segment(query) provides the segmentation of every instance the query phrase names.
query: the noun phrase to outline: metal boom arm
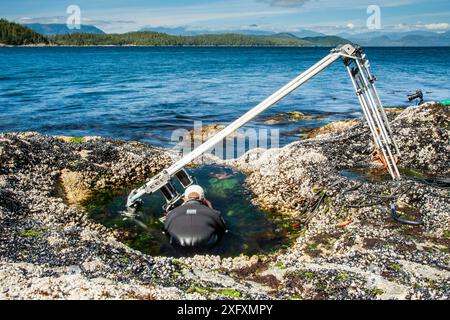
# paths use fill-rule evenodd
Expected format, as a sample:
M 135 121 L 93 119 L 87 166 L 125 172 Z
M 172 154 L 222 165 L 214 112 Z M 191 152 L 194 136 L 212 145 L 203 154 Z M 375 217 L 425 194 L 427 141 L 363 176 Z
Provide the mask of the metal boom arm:
M 195 159 L 212 148 L 228 136 L 279 101 L 339 59 L 342 58 L 347 68 L 372 134 L 377 150 L 380 150 L 381 157 L 393 179 L 400 178 L 391 148 L 392 143 L 398 154 L 398 149 L 392 137 L 392 132 L 374 84 L 375 78 L 370 74 L 368 62 L 360 48 L 347 44 L 334 49 L 325 57 L 284 86 L 219 132 L 215 135 L 169 167 L 150 179 L 141 187 L 132 191 L 128 197 L 127 207 L 132 208 L 144 194 L 155 192 L 167 184 L 174 175 Z

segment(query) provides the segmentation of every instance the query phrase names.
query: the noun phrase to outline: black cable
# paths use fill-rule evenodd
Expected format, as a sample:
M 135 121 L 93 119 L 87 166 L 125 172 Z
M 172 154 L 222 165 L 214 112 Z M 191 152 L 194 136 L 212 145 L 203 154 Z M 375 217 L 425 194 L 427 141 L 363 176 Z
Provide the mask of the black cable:
M 353 208 L 359 208 L 370 207 L 378 205 L 384 205 L 386 200 L 392 200 L 396 198 L 394 194 L 398 192 L 403 186 L 408 186 L 408 189 L 402 193 L 405 193 L 411 189 L 414 185 L 416 181 L 411 181 L 405 185 L 401 185 L 397 187 L 394 191 L 391 191 L 391 194 L 387 196 L 375 195 L 362 191 L 362 193 L 371 198 L 377 198 L 377 199 L 381 198 L 385 200 L 381 200 L 371 203 L 361 203 L 354 205 L 347 205 L 348 207 Z M 411 220 L 403 218 L 399 215 L 397 211 L 395 202 L 392 202 L 391 205 L 391 210 L 390 210 L 392 218 L 396 221 L 403 224 L 413 225 L 417 226 L 418 225 L 423 225 L 423 221 Z M 361 183 L 357 185 L 344 190 L 343 193 L 345 193 L 359 189 L 364 183 Z
M 322 194 L 313 207 L 311 211 L 311 212 L 303 223 L 303 227 L 304 226 L 312 220 L 312 219 L 319 211 L 317 210 L 320 206 L 326 195 L 326 192 L 323 192 Z
M 391 215 L 393 219 L 400 223 L 405 224 L 418 226 L 419 225 L 423 225 L 424 223 L 423 221 L 419 220 L 411 220 L 403 218 L 399 215 L 396 208 L 396 204 L 394 202 L 392 203 L 391 204 Z
M 392 201 L 390 207 L 390 213 L 392 218 L 399 223 L 416 226 L 422 225 L 425 223 L 421 220 L 412 220 L 403 218 L 399 215 L 397 211 L 396 204 L 393 200 L 397 197 L 395 195 L 402 187 L 409 187 L 401 193 L 406 194 L 417 182 L 421 182 L 431 187 L 434 187 L 442 189 L 448 189 L 448 180 L 444 178 L 445 179 L 439 179 L 437 183 L 435 181 L 431 181 L 423 179 L 413 179 L 409 181 L 402 185 L 399 185 L 395 190 L 391 191 L 390 195 L 385 196 L 379 195 L 375 195 L 362 191 L 362 193 L 369 197 L 374 198 L 381 198 L 383 199 L 372 203 L 362 203 L 355 205 L 347 205 L 347 207 L 354 208 L 359 208 L 368 207 L 385 204 L 385 201 L 390 200 Z M 301 225 L 304 226 L 315 216 L 315 212 L 318 208 L 323 200 L 326 194 L 324 192 L 311 209 L 311 212 L 306 219 Z M 363 186 L 363 183 L 360 183 L 344 190 L 343 190 L 342 194 L 357 190 Z M 307 205 L 303 211 L 301 215 L 303 216 L 307 211 L 309 205 Z M 434 194 L 444 198 L 449 198 L 442 195 Z
M 342 193 L 344 194 L 348 192 L 354 191 L 360 188 L 363 184 L 364 183 L 359 183 L 361 184 L 358 184 L 355 186 L 345 189 Z
M 299 222 L 301 227 L 303 227 L 317 214 L 315 213 L 320 212 L 317 210 L 320 206 L 327 194 L 325 191 L 322 191 L 320 196 L 318 197 L 314 203 L 312 202 L 314 201 L 312 198 L 302 211 L 301 213 L 296 216 L 293 220 L 295 220 Z M 303 222 L 301 221 L 301 217 L 305 215 L 307 213 L 308 209 L 310 209 L 310 213 L 309 214 Z M 316 193 L 317 194 L 320 192 Z
M 417 178 L 413 178 L 413 180 L 421 182 L 432 187 L 434 187 L 440 189 L 449 190 L 450 186 L 450 179 L 438 177 L 437 177 L 433 179 L 431 178 L 423 178 L 425 179 Z

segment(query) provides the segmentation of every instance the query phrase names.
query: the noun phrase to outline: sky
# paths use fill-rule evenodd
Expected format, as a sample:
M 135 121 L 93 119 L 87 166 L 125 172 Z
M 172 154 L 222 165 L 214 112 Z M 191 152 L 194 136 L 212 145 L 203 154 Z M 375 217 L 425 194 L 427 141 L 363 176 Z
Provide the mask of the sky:
M 346 0 L 342 1 L 334 0 L 188 0 L 179 1 L 171 0 L 14 0 L 0 0 L 0 17 L 22 23 L 67 23 L 67 8 L 71 5 L 77 5 L 80 9 L 82 24 L 94 25 L 109 33 L 121 33 L 139 30 L 144 27 L 183 27 L 193 30 L 214 30 L 218 31 L 248 29 L 282 32 L 293 32 L 305 29 L 331 34 L 345 33 L 358 33 L 370 31 L 366 22 L 375 13 L 367 8 L 372 4 L 379 7 L 380 16 L 378 27 L 385 32 L 423 30 L 442 32 L 450 30 L 450 0 Z

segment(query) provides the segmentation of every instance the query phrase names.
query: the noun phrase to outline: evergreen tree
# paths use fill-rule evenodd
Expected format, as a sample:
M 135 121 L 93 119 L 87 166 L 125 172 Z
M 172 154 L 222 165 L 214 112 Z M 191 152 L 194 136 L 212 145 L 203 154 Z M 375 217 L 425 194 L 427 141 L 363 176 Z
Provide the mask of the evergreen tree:
M 0 19 L 0 44 L 15 45 L 43 44 L 47 44 L 49 43 L 48 39 L 36 32 L 19 24 L 10 22 L 4 19 Z

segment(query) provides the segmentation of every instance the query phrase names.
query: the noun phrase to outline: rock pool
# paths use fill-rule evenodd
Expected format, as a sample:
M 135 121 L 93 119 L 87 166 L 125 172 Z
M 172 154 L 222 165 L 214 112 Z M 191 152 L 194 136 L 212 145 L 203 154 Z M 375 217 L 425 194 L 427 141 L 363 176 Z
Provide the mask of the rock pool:
M 245 175 L 226 167 L 207 165 L 190 170 L 191 175 L 196 178 L 198 183 L 204 187 L 206 196 L 212 203 L 215 208 L 221 211 L 227 224 L 229 231 L 212 253 L 224 256 L 235 256 L 241 253 L 251 255 L 256 254 L 269 253 L 288 245 L 290 236 L 298 231 L 288 218 L 263 211 L 251 203 L 251 194 L 244 188 Z M 143 196 L 144 203 L 139 212 L 139 217 L 138 221 L 124 220 L 120 213 L 125 208 L 126 198 L 132 187 L 121 190 L 98 193 L 86 206 L 93 219 L 109 228 L 115 229 L 121 241 L 133 248 L 152 255 L 175 256 L 179 255 L 170 245 L 162 231 L 163 223 L 159 220 L 163 215 L 163 209 L 164 199 L 159 193 Z

